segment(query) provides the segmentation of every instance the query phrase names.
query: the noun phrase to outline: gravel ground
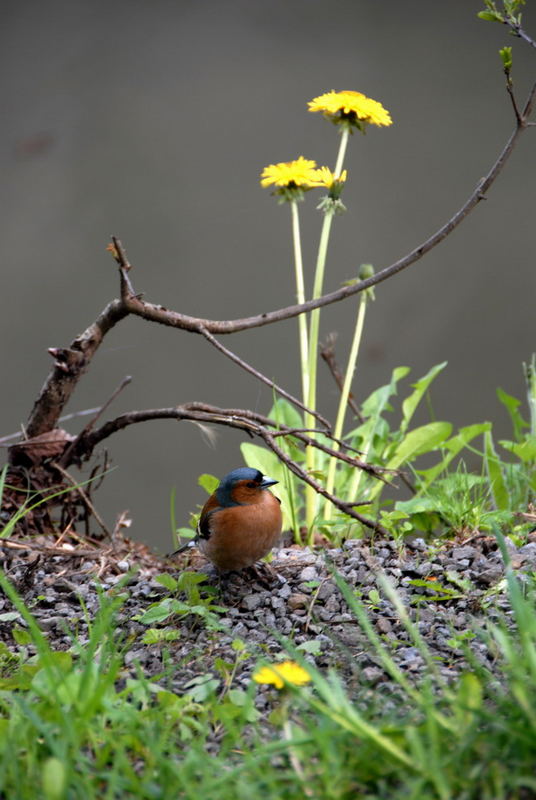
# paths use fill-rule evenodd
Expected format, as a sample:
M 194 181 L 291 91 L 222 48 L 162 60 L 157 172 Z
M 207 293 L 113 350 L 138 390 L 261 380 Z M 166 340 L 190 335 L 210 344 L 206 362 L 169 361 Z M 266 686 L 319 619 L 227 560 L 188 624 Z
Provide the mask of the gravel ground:
M 417 538 L 401 551 L 393 541 L 375 542 L 373 547 L 353 539 L 339 549 L 317 550 L 293 547 L 277 549 L 269 569 L 232 576 L 219 587 L 216 602 L 227 610 L 220 616 L 226 630 L 208 630 L 200 618 L 190 615 L 162 623 L 179 631 L 177 641 L 146 645 L 140 639 L 148 627 L 133 619 L 169 594 L 154 578 L 165 571 L 175 577 L 183 570 L 203 571 L 204 561 L 194 551 L 173 562 L 159 559 L 143 546 L 124 539 L 107 549 L 61 551 L 41 544 L 42 553 L 3 548 L 3 568 L 18 589 L 54 649 L 67 649 L 72 645 L 71 630 L 83 643 L 89 635 L 83 605 L 92 618 L 99 608 L 98 586 L 111 591 L 132 567 L 138 569 L 125 586 L 128 597 L 118 614 L 117 631 L 135 639 L 126 661 L 134 676 L 138 662 L 149 679 L 159 676 L 166 667 L 165 687 L 179 693 L 188 690 L 189 682 L 203 674 L 222 679 L 213 666 L 217 657 L 233 664 L 237 655 L 231 644 L 238 638 L 247 646 L 234 678 L 234 687 L 245 688 L 259 658 L 278 660 L 285 655 L 282 636 L 301 646 L 306 658 L 321 668 L 336 666 L 365 702 L 382 694 L 386 703 L 396 689 L 342 597 L 331 575 L 330 563 L 365 603 L 374 627 L 399 667 L 417 681 L 426 667 L 422 657 L 405 630 L 393 605 L 381 596 L 376 577 L 380 570 L 390 578 L 443 673 L 449 680 L 465 666 L 460 642 L 465 638 L 478 659 L 494 671 L 494 655 L 479 637 L 470 635 L 489 620 L 512 617 L 503 584 L 504 568 L 495 540 L 478 536 L 466 543 L 429 546 Z M 518 549 L 510 540 L 506 540 L 513 567 L 522 578 L 536 569 L 536 536 Z M 18 649 L 11 632 L 13 624 L 24 626 L 24 620 L 13 618 L 13 609 L 8 599 L 0 592 L 0 639 L 12 650 Z M 260 689 L 257 700 L 260 710 L 269 709 L 268 690 Z

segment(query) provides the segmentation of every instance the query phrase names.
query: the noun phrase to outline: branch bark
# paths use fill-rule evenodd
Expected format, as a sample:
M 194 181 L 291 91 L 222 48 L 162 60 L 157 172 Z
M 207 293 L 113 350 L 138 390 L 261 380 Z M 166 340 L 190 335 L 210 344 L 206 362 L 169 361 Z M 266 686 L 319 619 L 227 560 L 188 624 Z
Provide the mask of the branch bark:
M 103 440 L 133 424 L 160 419 L 171 419 L 220 424 L 242 430 L 253 436 L 258 436 L 280 459 L 294 474 L 331 502 L 340 510 L 369 528 L 383 534 L 387 533 L 379 524 L 356 511 L 354 507 L 364 503 L 348 503 L 327 491 L 291 458 L 284 451 L 275 440 L 282 435 L 292 436 L 306 446 L 313 446 L 383 481 L 385 470 L 330 447 L 308 436 L 304 431 L 278 425 L 267 417 L 245 409 L 224 409 L 197 402 L 193 402 L 175 407 L 134 411 L 123 414 L 81 437 L 72 455 L 72 460 L 85 460 Z
M 92 359 L 109 330 L 129 313 L 122 300 L 117 299 L 110 302 L 95 321 L 72 342 L 68 348 L 49 348 L 48 352 L 54 359 L 54 366 L 33 406 L 26 428 L 26 435 L 31 438 L 56 428 L 63 409 L 69 400 L 79 381 L 88 368 Z

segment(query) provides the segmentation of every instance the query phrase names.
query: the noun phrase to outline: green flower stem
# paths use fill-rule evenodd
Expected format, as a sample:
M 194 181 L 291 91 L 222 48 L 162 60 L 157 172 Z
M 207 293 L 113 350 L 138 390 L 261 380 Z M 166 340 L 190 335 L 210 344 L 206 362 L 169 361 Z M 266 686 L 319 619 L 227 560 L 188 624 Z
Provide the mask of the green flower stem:
M 311 411 L 316 411 L 317 356 L 319 333 L 320 309 L 314 309 L 311 314 L 309 338 L 309 389 L 306 404 Z M 334 215 L 333 210 L 325 211 L 319 246 L 313 294 L 313 299 L 321 296 L 329 238 L 332 220 Z M 307 484 L 305 492 L 306 516 L 306 524 L 308 535 L 312 536 L 312 528 L 316 514 L 317 498 L 315 490 Z M 316 449 L 309 446 L 306 450 L 306 468 L 309 473 L 314 472 L 316 464 Z M 314 416 L 305 413 L 305 428 L 314 428 L 316 423 Z
M 350 133 L 350 128 L 346 127 L 342 129 L 341 138 L 334 174 L 336 179 L 341 176 L 342 170 L 346 152 L 348 142 Z
M 314 309 L 311 314 L 308 351 L 309 360 L 308 375 L 309 384 L 306 404 L 311 411 L 316 411 L 317 352 L 318 348 L 320 309 Z M 322 295 L 327 253 L 332 220 L 334 215 L 334 209 L 327 209 L 324 214 L 317 258 L 313 291 L 313 299 L 316 299 Z M 316 514 L 317 498 L 315 490 L 311 486 L 305 486 L 306 525 L 309 537 L 312 537 L 312 528 Z M 338 177 L 341 174 L 349 136 L 349 129 L 342 129 L 334 176 Z M 309 446 L 306 450 L 306 468 L 309 473 L 314 472 L 316 464 L 316 449 Z M 305 428 L 312 428 L 316 425 L 314 419 L 311 415 L 305 414 Z
M 355 502 L 363 473 L 362 469 L 356 469 L 353 474 L 349 489 L 346 496 L 346 501 L 350 503 Z M 367 461 L 369 451 L 371 447 L 374 434 L 374 428 L 371 432 L 369 440 L 359 449 L 361 453 L 360 457 L 363 461 Z M 380 488 L 381 484 L 379 484 Z
M 357 358 L 363 331 L 365 317 L 368 298 L 368 292 L 363 292 L 361 296 L 354 334 L 342 389 L 334 431 L 334 436 L 337 440 L 341 438 L 350 390 L 356 367 Z M 326 487 L 327 492 L 333 493 L 337 463 L 336 457 L 332 456 L 329 463 Z M 325 506 L 324 515 L 324 519 L 328 520 L 332 517 L 333 506 L 331 502 L 327 501 Z M 334 450 L 339 450 L 339 446 L 336 441 L 332 446 Z
M 296 199 L 290 202 L 291 212 L 296 284 L 296 295 L 298 304 L 305 303 L 305 297 L 302 254 L 298 208 Z M 305 405 L 308 396 L 309 390 L 308 351 L 307 326 L 306 314 L 302 314 L 298 317 L 300 352 L 300 359 L 303 401 Z

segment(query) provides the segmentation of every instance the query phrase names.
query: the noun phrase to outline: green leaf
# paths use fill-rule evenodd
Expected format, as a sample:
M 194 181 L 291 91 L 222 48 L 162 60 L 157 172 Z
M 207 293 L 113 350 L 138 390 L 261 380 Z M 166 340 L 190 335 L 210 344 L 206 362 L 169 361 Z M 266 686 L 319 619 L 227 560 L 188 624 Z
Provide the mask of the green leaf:
M 149 607 L 139 618 L 139 620 L 142 624 L 149 625 L 157 622 L 161 622 L 166 619 L 175 612 L 174 604 L 172 598 L 167 598 L 162 601 Z
M 496 453 L 493 442 L 491 431 L 487 431 L 484 436 L 485 452 L 485 462 L 491 490 L 496 508 L 500 510 L 505 510 L 509 508 L 509 497 L 507 488 L 504 479 L 501 467 L 501 462 Z
M 49 757 L 43 764 L 41 779 L 44 797 L 48 800 L 60 800 L 65 797 L 66 783 L 66 770 L 63 761 L 55 757 Z
M 219 484 L 219 479 L 214 476 L 210 474 L 205 473 L 200 475 L 198 479 L 198 483 L 209 495 L 213 493 L 216 489 Z
M 504 47 L 499 50 L 499 52 L 503 65 L 504 71 L 510 71 L 512 67 L 513 62 L 512 55 L 512 46 L 508 47 Z
M 292 428 L 299 428 L 303 427 L 303 419 L 301 414 L 295 406 L 283 398 L 278 398 L 274 403 L 272 408 L 269 414 L 270 418 L 274 420 L 281 425 L 285 425 Z
M 409 432 L 398 446 L 394 454 L 386 466 L 390 469 L 395 469 L 403 464 L 411 461 L 418 456 L 431 451 L 438 447 L 450 434 L 452 430 L 452 425 L 447 422 L 432 422 L 414 429 Z
M 457 434 L 447 441 L 443 443 L 442 450 L 446 451 L 446 455 L 438 464 L 431 468 L 417 471 L 420 477 L 419 486 L 420 491 L 425 490 L 440 475 L 445 471 L 448 465 L 463 448 L 476 437 L 491 429 L 491 423 L 485 422 L 460 428 Z
M 403 433 L 406 431 L 415 411 L 432 382 L 439 373 L 446 367 L 448 362 L 445 361 L 431 368 L 425 375 L 412 385 L 414 391 L 402 402 L 402 409 L 403 419 L 399 430 Z
M 228 693 L 229 700 L 236 706 L 243 707 L 249 702 L 249 698 L 247 694 L 244 690 L 238 689 L 230 689 Z
M 383 386 L 372 392 L 362 405 L 362 412 L 365 417 L 370 417 L 377 416 L 383 412 L 387 405 L 389 398 L 396 394 L 397 383 L 409 374 L 411 368 L 402 366 L 394 368 L 390 383 Z
M 321 642 L 315 639 L 305 641 L 298 645 L 296 649 L 310 654 L 316 655 L 321 652 Z
M 177 580 L 167 573 L 163 573 L 155 577 L 155 581 L 171 592 L 177 591 Z
M 455 706 L 460 724 L 465 728 L 474 720 L 474 712 L 479 710 L 482 706 L 483 700 L 483 691 L 481 683 L 477 676 L 472 673 L 466 673 L 460 678 L 457 689 L 456 705 Z
M 212 677 L 211 673 L 208 673 L 192 679 L 186 684 L 187 690 L 186 695 L 196 702 L 202 703 L 213 696 L 219 685 L 219 680 Z
M 476 15 L 480 18 L 487 21 L 491 21 L 502 22 L 500 14 L 488 11 L 481 11 Z
M 515 440 L 520 441 L 522 436 L 522 432 L 524 428 L 528 427 L 528 423 L 524 419 L 519 412 L 519 406 L 521 405 L 521 401 L 506 392 L 499 387 L 496 391 L 497 397 L 506 409 L 510 417 L 512 423 Z
M 167 628 L 163 629 L 149 628 L 142 637 L 142 642 L 147 645 L 158 644 L 163 642 L 174 641 L 178 640 L 181 636 L 180 631 L 173 629 L 169 629 Z
M 24 646 L 32 643 L 33 640 L 30 631 L 26 630 L 26 629 L 15 626 L 11 632 L 14 639 L 16 643 L 20 646 Z
M 532 436 L 528 436 L 523 442 L 513 442 L 505 440 L 500 440 L 499 444 L 504 448 L 515 455 L 524 463 L 536 461 L 536 437 Z

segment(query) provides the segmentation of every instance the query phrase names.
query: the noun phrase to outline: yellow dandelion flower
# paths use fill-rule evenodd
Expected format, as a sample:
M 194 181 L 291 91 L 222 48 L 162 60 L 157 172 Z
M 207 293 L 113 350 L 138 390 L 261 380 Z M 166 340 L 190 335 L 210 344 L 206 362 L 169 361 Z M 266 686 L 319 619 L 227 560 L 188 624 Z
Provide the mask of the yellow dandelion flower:
M 301 156 L 297 159 L 289 162 L 282 162 L 265 167 L 261 175 L 261 186 L 266 187 L 272 185 L 282 188 L 299 188 L 306 189 L 318 185 L 315 178 L 316 172 L 316 162 Z
M 378 102 L 357 91 L 346 90 L 338 92 L 331 91 L 318 96 L 308 103 L 310 112 L 320 112 L 337 124 L 347 124 L 364 130 L 364 125 L 369 124 L 380 126 L 388 126 L 392 124 L 392 120 L 388 111 Z
M 273 685 L 278 689 L 282 689 L 287 684 L 291 684 L 297 686 L 303 685 L 311 681 L 311 676 L 306 670 L 296 663 L 292 661 L 287 661 L 269 666 L 263 667 L 253 674 L 253 680 L 260 684 Z
M 327 188 L 331 189 L 335 183 L 344 183 L 347 178 L 347 170 L 344 170 L 337 178 L 335 175 L 328 167 L 322 166 L 315 171 L 318 184 Z

